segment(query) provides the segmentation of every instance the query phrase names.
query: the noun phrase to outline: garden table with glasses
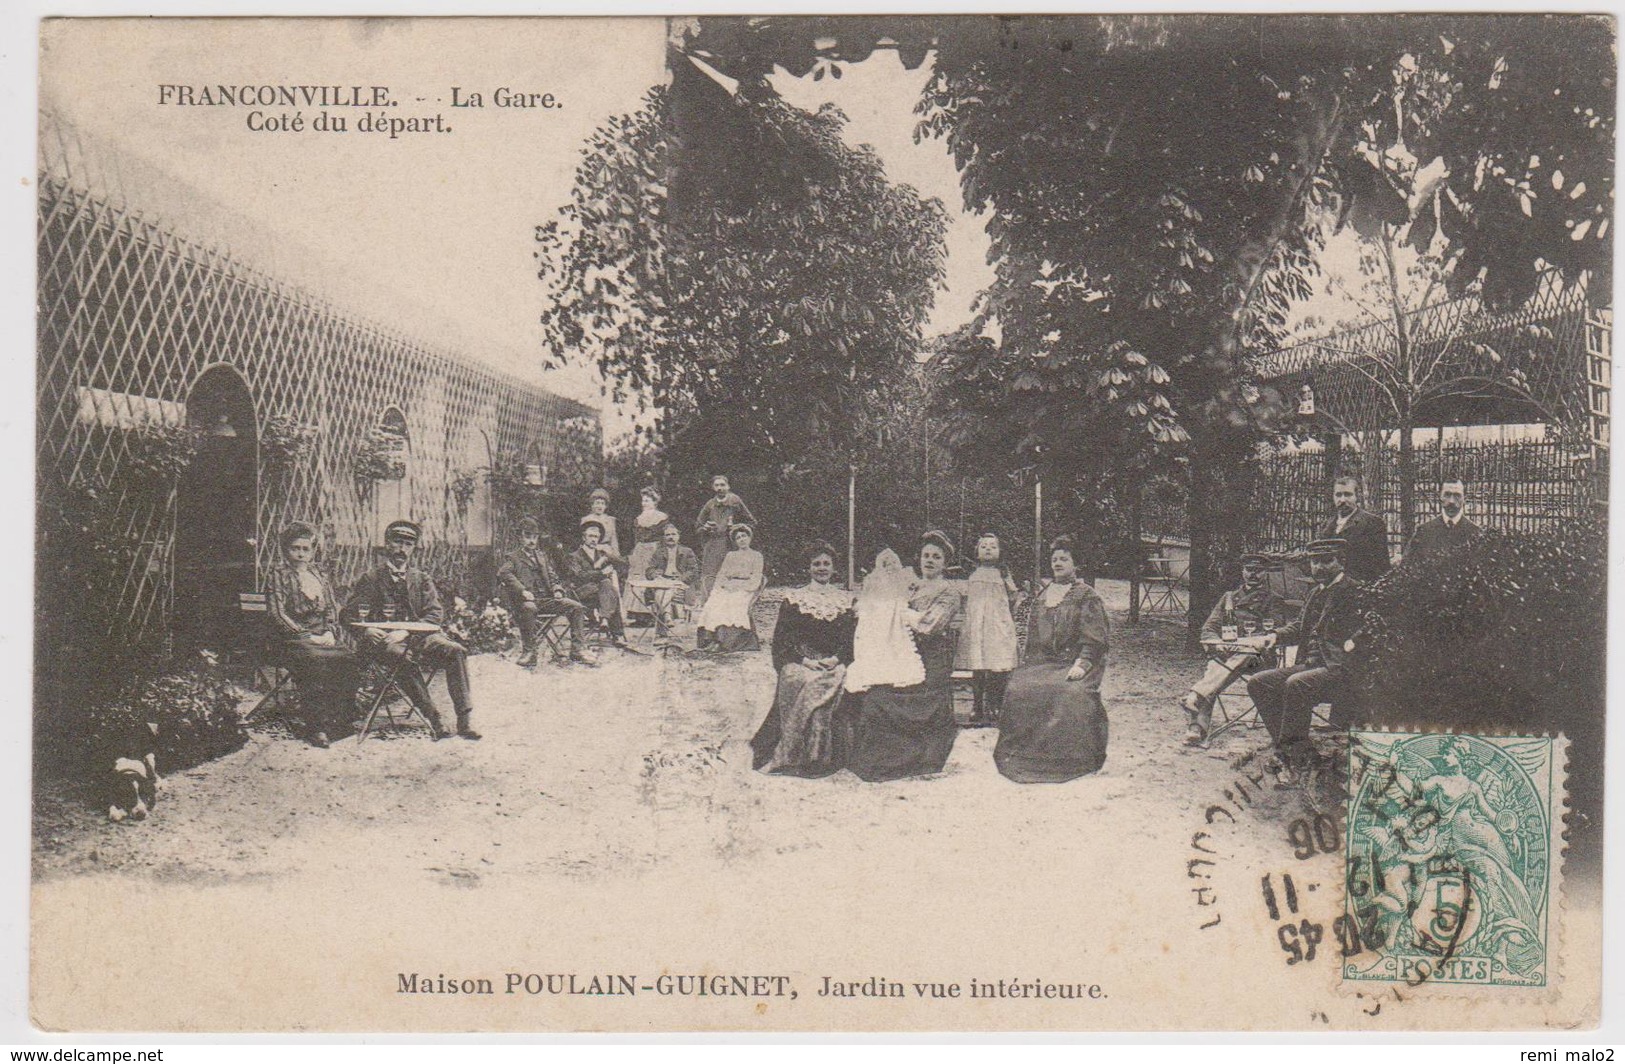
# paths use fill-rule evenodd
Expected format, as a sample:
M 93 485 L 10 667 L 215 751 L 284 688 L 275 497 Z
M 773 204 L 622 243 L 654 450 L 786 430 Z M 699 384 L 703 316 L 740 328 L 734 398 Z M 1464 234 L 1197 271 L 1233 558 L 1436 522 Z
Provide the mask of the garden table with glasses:
M 396 660 L 374 698 L 357 736 L 358 745 L 367 737 L 378 714 L 385 706 L 392 692 L 406 697 L 400 683 L 405 669 L 415 669 L 419 666 L 413 648 L 409 645 L 406 653 Z M 348 623 L 351 629 L 360 632 L 369 630 L 383 633 L 404 632 L 410 644 L 413 637 L 431 634 L 441 631 L 441 626 L 432 622 L 394 619 L 394 607 L 385 606 L 383 610 L 384 620 L 373 621 L 369 619 L 371 611 L 369 607 L 361 607 L 361 619 Z M 391 728 L 398 728 L 393 713 L 385 709 Z M 407 697 L 408 712 L 421 714 Z

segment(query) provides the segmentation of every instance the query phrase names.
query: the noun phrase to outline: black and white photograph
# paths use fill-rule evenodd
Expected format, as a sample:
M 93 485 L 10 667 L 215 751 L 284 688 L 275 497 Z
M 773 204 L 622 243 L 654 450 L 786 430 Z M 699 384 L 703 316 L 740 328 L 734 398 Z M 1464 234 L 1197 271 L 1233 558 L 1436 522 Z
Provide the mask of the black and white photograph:
M 688 17 L 44 18 L 38 24 L 34 407 L 29 1012 L 41 1032 L 750 1032 L 1581 1032 L 1603 1022 L 1604 827 L 1616 22 L 1604 14 L 709 15 Z

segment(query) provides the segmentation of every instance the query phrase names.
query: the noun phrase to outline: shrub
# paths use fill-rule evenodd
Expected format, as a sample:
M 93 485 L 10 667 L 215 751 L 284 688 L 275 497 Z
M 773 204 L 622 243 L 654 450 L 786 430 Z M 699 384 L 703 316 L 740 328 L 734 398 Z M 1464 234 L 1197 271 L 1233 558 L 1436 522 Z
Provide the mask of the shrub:
M 458 604 L 446 628 L 448 634 L 466 647 L 470 654 L 501 653 L 511 648 L 514 640 L 513 618 L 507 610 L 494 599 L 477 608 L 458 600 Z
M 1488 531 L 1469 547 L 1397 569 L 1360 593 L 1365 628 L 1360 640 L 1363 715 L 1372 723 L 1388 726 L 1452 728 L 1461 731 L 1563 732 L 1571 741 L 1569 779 L 1574 805 L 1588 816 L 1600 816 L 1606 644 L 1607 532 L 1603 519 L 1578 522 L 1551 536 Z
M 133 682 L 121 695 L 90 708 L 79 731 L 90 772 L 108 769 L 115 758 L 138 752 L 143 742 L 141 732 L 156 723 L 157 762 L 160 774 L 169 774 L 230 753 L 243 745 L 246 736 L 238 714 L 238 697 L 232 684 L 211 663 L 204 663 L 185 671 Z

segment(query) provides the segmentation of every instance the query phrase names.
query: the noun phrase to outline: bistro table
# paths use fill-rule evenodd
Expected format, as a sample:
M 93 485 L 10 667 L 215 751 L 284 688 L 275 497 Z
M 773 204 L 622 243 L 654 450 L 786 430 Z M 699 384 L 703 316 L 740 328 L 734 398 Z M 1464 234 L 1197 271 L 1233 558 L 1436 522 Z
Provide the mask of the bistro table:
M 629 581 L 630 588 L 641 596 L 650 591 L 656 592 L 652 606 L 654 621 L 654 631 L 655 649 L 668 652 L 681 649 L 676 646 L 666 614 L 670 601 L 670 596 L 663 601 L 659 592 L 673 592 L 686 591 L 689 587 L 683 580 L 667 577 L 634 578 Z
M 357 735 L 357 745 L 364 741 L 371 729 L 377 715 L 383 708 L 392 730 L 400 730 L 394 714 L 385 707 L 392 691 L 406 697 L 400 682 L 405 669 L 417 669 L 416 657 L 409 651 L 394 662 L 385 681 L 380 687 Z M 357 631 L 374 631 L 382 633 L 403 632 L 409 636 L 433 634 L 442 630 L 441 625 L 426 621 L 392 620 L 372 621 L 350 621 L 348 627 Z M 410 698 L 406 698 L 410 713 L 415 713 L 433 727 Z
M 1232 657 L 1242 654 L 1255 656 L 1257 660 L 1252 669 L 1273 667 L 1279 656 L 1276 648 L 1267 648 L 1262 645 L 1263 638 L 1274 631 L 1230 640 L 1222 640 L 1204 644 L 1207 656 L 1210 660 L 1227 665 Z M 1213 698 L 1214 708 L 1221 718 L 1216 725 L 1210 728 L 1203 745 L 1208 746 L 1223 733 L 1239 726 L 1252 727 L 1263 726 L 1256 707 L 1252 705 L 1238 713 L 1225 702 L 1225 692 L 1221 693 Z M 1244 665 L 1238 672 L 1246 672 L 1250 667 Z

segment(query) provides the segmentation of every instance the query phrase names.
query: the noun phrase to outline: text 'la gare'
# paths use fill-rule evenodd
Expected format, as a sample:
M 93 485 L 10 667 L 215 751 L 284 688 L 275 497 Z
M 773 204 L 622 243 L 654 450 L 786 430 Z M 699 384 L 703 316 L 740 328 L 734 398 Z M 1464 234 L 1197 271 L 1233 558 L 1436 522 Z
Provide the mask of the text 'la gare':
M 490 93 L 490 107 L 550 110 L 561 108 L 562 104 L 553 93 L 518 91 L 502 85 Z M 477 91 L 466 91 L 459 87 L 452 87 L 450 107 L 482 108 L 487 106 L 485 94 Z

